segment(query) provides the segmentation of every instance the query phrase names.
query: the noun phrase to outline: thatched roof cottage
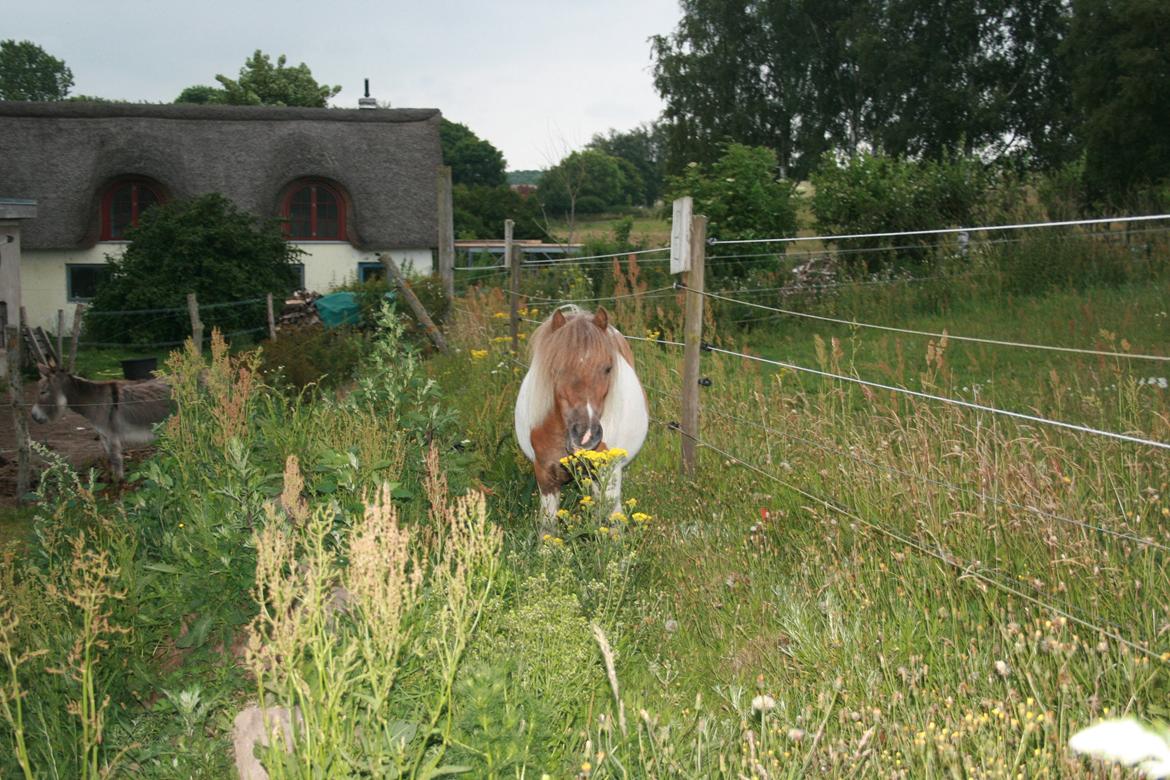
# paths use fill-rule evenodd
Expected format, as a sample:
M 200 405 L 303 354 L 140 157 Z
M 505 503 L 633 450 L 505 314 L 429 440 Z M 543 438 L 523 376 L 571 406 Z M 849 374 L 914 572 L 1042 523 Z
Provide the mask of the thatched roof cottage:
M 325 109 L 192 105 L 150 105 L 67 102 L 0 102 L 0 198 L 32 199 L 38 204 L 38 216 L 22 224 L 21 298 L 34 323 L 55 325 L 57 309 L 86 298 L 100 279 L 106 255 L 120 252 L 124 232 L 154 202 L 218 191 L 255 216 L 286 218 L 288 238 L 307 252 L 304 261 L 304 286 L 321 291 L 378 268 L 375 252 L 390 252 L 400 263 L 425 273 L 433 269 L 432 250 L 437 246 L 437 172 L 441 163 L 438 109 Z

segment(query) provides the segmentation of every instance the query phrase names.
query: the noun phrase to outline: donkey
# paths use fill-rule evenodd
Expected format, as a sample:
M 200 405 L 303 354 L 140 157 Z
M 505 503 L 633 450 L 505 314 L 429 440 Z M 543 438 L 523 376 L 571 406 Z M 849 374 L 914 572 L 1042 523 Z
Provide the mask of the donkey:
M 592 313 L 571 306 L 556 310 L 534 333 L 531 342 L 531 364 L 519 390 L 515 411 L 515 431 L 520 448 L 532 463 L 540 491 L 545 527 L 555 527 L 561 487 L 571 478 L 559 460 L 579 449 L 625 448 L 631 461 L 638 453 L 646 437 L 649 420 L 646 395 L 635 372 L 633 355 L 625 338 L 611 323 L 604 307 Z M 615 471 L 606 498 L 620 508 L 621 465 Z
M 148 444 L 155 439 L 154 425 L 166 419 L 173 411 L 171 386 L 164 380 L 159 378 L 137 382 L 120 380 L 97 382 L 80 377 L 56 366 L 39 365 L 38 400 L 31 410 L 31 416 L 37 423 L 47 423 L 56 420 L 67 407 L 86 418 L 97 430 L 115 481 L 120 482 L 124 478 L 123 445 Z

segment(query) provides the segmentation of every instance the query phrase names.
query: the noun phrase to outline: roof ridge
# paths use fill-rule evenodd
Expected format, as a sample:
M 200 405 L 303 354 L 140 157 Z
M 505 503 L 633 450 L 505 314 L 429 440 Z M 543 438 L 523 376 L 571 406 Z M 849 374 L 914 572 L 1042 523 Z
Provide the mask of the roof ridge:
M 426 121 L 441 114 L 437 108 L 395 108 L 383 109 L 317 108 L 271 106 L 254 106 L 68 101 L 0 101 L 0 116 L 17 117 L 40 117 L 88 119 L 123 118 L 151 118 L 181 120 L 287 121 L 389 122 L 394 123 Z

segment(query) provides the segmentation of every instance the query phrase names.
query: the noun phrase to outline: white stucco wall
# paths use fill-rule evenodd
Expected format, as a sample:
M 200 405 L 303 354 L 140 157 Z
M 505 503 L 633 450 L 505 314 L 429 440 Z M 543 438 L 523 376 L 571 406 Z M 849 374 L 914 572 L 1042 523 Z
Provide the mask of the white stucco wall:
M 21 255 L 20 272 L 22 304 L 26 307 L 31 326 L 42 326 L 52 332 L 56 332 L 58 308 L 66 311 L 66 328 L 71 329 L 75 304 L 67 299 L 66 266 L 72 264 L 104 264 L 108 255 L 119 256 L 126 246 L 125 242 L 100 242 L 89 250 L 24 250 Z M 305 284 L 308 289 L 324 293 L 356 277 L 360 263 L 378 263 L 377 253 L 358 250 L 347 242 L 305 242 L 296 245 L 307 253 L 300 258 L 305 267 Z M 386 251 L 405 270 L 409 268 L 415 274 L 429 275 L 434 272 L 431 249 L 407 249 Z

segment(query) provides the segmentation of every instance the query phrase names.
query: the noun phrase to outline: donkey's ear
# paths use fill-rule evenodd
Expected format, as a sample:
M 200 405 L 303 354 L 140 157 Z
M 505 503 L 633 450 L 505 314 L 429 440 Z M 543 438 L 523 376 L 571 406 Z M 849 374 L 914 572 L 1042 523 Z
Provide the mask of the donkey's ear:
M 603 331 L 607 331 L 609 324 L 609 317 L 608 313 L 604 307 L 599 307 L 595 313 L 593 320 L 594 324 Z
M 50 376 L 53 372 L 53 367 L 50 366 L 43 363 L 38 363 L 37 368 L 40 374 L 45 377 Z
M 551 321 L 551 327 L 552 331 L 555 331 L 562 327 L 566 324 L 566 319 L 561 311 L 559 309 L 554 312 Z

